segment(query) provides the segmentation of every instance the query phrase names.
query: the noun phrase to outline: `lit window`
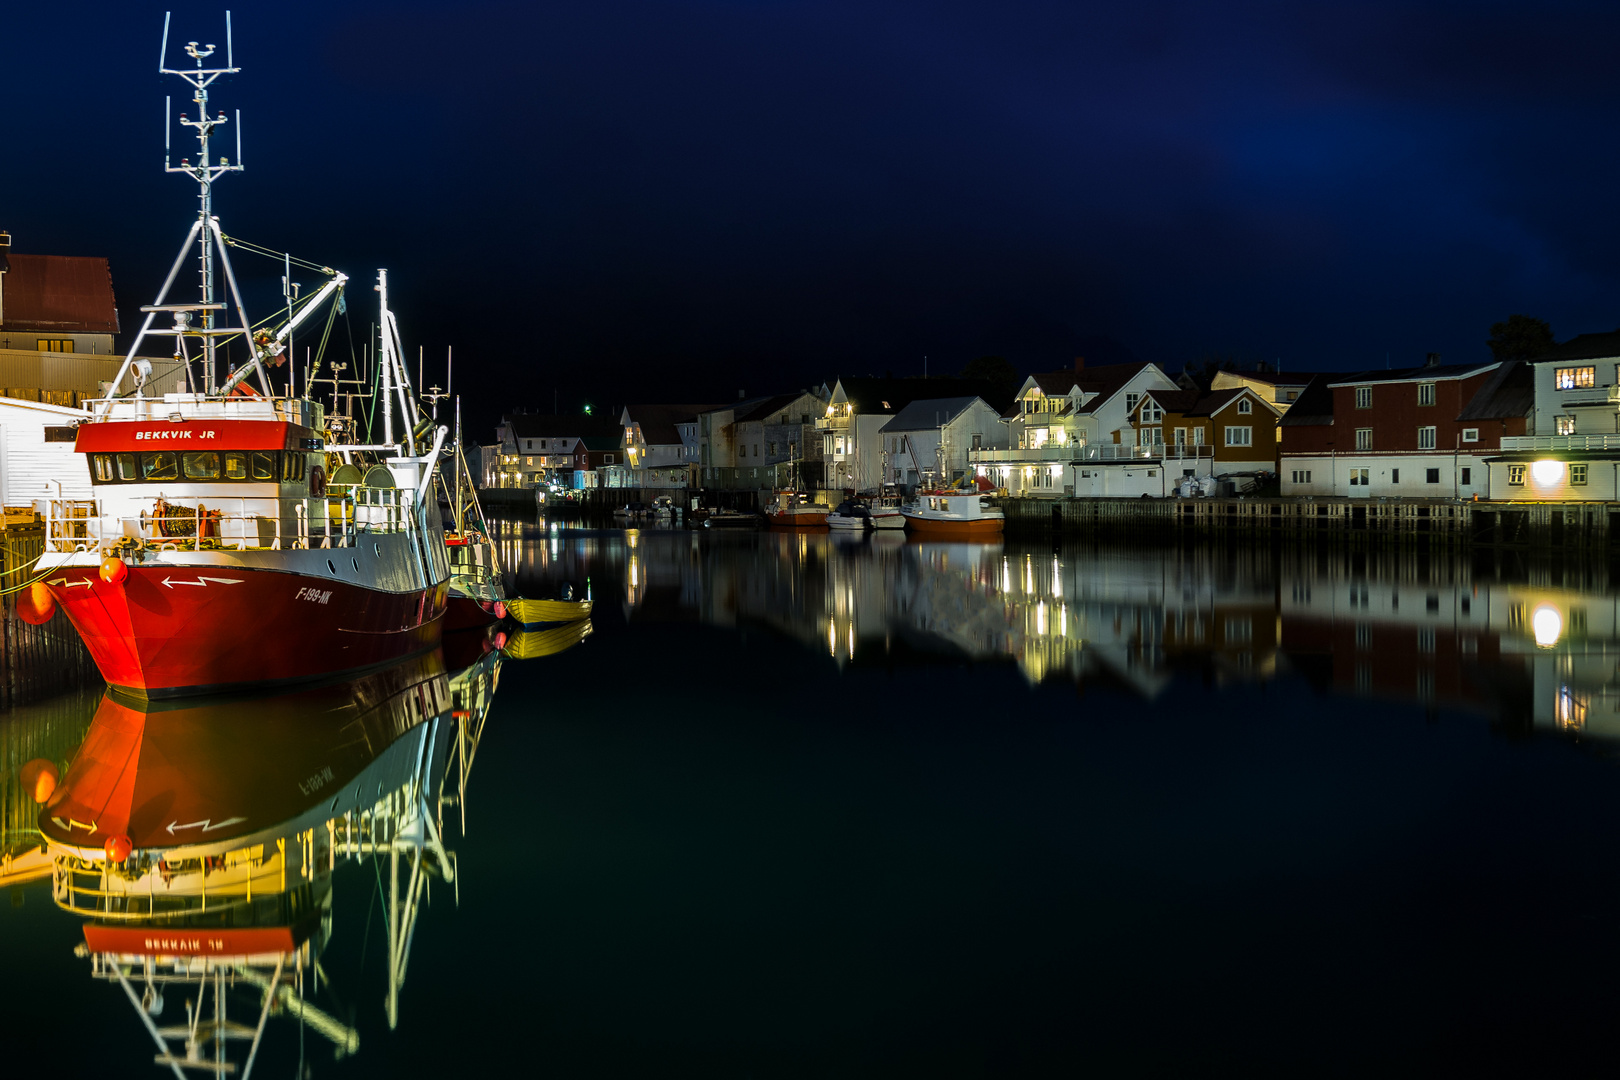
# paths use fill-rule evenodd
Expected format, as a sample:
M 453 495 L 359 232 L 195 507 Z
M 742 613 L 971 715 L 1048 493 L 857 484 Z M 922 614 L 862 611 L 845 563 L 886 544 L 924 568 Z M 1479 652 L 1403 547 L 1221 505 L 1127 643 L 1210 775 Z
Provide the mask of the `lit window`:
M 1525 466 L 1521 464 L 1508 465 L 1508 482 L 1510 485 L 1521 486 L 1524 484 Z
M 1372 406 L 1372 387 L 1357 387 L 1355 390 L 1355 407 L 1358 409 L 1370 409 Z
M 1569 469 L 1570 485 L 1585 485 L 1587 482 L 1588 466 L 1585 464 L 1570 464 Z
M 1421 450 L 1433 450 L 1436 446 L 1436 426 L 1425 426 L 1418 429 L 1417 447 Z
M 1555 416 L 1555 427 L 1557 435 L 1571 435 L 1575 434 L 1575 420 L 1573 416 L 1563 415 Z
M 1418 385 L 1418 406 L 1433 406 L 1435 403 L 1435 384 L 1431 383 L 1422 383 Z
M 1476 443 L 1479 439 L 1479 428 L 1463 428 L 1461 435 L 1461 440 L 1465 443 Z
M 1556 369 L 1555 376 L 1556 389 L 1563 390 L 1582 388 L 1590 388 L 1595 386 L 1595 367 L 1591 366 L 1563 368 Z
M 1355 432 L 1355 449 L 1359 451 L 1371 451 L 1373 442 L 1373 428 L 1358 428 Z

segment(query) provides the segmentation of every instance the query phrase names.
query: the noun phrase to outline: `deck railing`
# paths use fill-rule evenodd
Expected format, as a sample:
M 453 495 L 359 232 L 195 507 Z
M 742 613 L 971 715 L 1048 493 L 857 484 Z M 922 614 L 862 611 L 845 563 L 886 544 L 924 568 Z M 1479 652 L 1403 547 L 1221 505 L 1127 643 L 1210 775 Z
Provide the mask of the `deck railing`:
M 1507 436 L 1500 438 L 1500 450 L 1505 451 L 1580 451 L 1620 450 L 1620 434 Z
M 974 464 L 1027 464 L 1060 462 L 1187 460 L 1204 459 L 1213 457 L 1213 446 L 1206 444 L 1193 445 L 1153 444 L 1144 446 L 1121 444 L 1089 444 L 1075 443 L 1061 446 L 1048 446 L 1036 448 L 988 449 L 969 450 L 969 461 Z
M 407 489 L 359 488 L 317 497 L 258 496 L 218 496 L 178 502 L 154 497 L 136 513 L 106 513 L 101 500 L 54 499 L 47 502 L 46 547 L 50 551 L 105 550 L 127 539 L 165 550 L 282 550 L 353 547 L 366 536 L 403 532 L 415 507 L 414 493 Z

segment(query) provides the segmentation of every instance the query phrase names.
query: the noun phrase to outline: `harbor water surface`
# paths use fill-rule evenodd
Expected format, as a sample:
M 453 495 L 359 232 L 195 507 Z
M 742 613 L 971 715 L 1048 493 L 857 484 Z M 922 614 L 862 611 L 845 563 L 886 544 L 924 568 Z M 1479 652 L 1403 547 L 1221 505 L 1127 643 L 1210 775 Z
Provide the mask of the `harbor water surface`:
M 596 601 L 590 636 L 554 656 L 504 659 L 462 808 L 444 814 L 445 844 L 456 851 L 457 889 L 437 882 L 415 928 L 395 1029 L 386 1024 L 384 870 L 364 859 L 334 872 L 331 932 L 314 1001 L 360 1031 L 359 1052 L 335 1061 L 332 1045 L 283 1016 L 269 1021 L 259 1075 L 458 1075 L 503 1069 L 562 1076 L 762 1076 L 1296 1073 L 1549 1074 L 1606 1065 L 1608 1024 L 1620 1002 L 1620 944 L 1609 929 L 1620 894 L 1619 596 L 1606 567 L 1405 552 L 919 543 L 902 535 L 587 529 L 507 522 L 498 533 L 511 595 L 553 597 L 564 582 Z M 151 1041 L 130 1001 L 74 954 L 84 920 L 56 907 L 48 878 L 14 886 L 0 916 L 9 1053 L 59 1064 L 69 1075 L 157 1075 Z M 20 707 L 0 723 L 22 724 L 31 708 L 91 718 L 102 696 L 96 688 Z

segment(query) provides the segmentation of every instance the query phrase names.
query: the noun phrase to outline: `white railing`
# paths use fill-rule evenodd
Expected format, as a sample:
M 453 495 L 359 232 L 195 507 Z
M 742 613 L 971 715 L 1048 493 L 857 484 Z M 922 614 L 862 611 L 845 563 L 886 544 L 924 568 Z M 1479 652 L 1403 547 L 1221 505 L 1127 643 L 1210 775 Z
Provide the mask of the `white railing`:
M 1207 444 L 1185 445 L 1156 444 L 1145 446 L 1118 444 L 1071 444 L 1028 449 L 982 449 L 969 451 L 969 461 L 974 464 L 1031 464 L 1053 462 L 1192 460 L 1213 457 L 1213 447 Z
M 1570 435 L 1505 436 L 1500 439 L 1500 450 L 1505 451 L 1581 451 L 1620 450 L 1620 434 L 1597 434 L 1581 435 Z
M 49 499 L 46 517 L 46 550 L 53 551 L 106 550 L 127 540 L 163 550 L 283 550 L 354 547 L 362 537 L 405 531 L 414 509 L 413 492 L 405 489 L 356 488 L 351 492 L 320 497 L 214 496 L 187 503 L 154 498 L 136 513 L 106 513 L 99 500 Z
M 153 397 L 125 397 L 88 399 L 81 403 L 97 421 L 110 420 L 156 422 L 169 421 L 179 417 L 185 420 L 200 420 L 238 418 L 274 419 L 317 429 L 323 425 L 323 410 L 318 403 L 295 397 L 265 397 L 254 395 L 216 395 L 171 393 Z
M 1620 386 L 1612 387 L 1573 388 L 1558 391 L 1558 396 L 1564 405 L 1569 407 L 1592 406 L 1604 406 L 1615 407 L 1620 406 Z

